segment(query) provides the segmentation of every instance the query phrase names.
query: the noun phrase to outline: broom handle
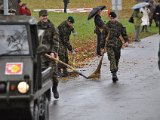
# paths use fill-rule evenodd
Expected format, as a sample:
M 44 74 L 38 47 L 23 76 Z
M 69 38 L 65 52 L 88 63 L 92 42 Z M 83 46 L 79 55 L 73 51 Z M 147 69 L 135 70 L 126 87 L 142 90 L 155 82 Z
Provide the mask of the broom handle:
M 67 64 L 62 61 L 51 56 L 47 54 L 44 55 L 46 56 L 52 60 L 56 61 L 66 66 L 75 72 L 82 76 L 86 78 L 89 78 L 87 77 L 83 74 L 79 72 L 73 67 Z
M 72 70 L 75 71 L 75 68 L 67 64 L 62 61 L 51 56 L 51 55 L 46 54 L 44 55 L 51 59 L 60 63 L 66 66 Z

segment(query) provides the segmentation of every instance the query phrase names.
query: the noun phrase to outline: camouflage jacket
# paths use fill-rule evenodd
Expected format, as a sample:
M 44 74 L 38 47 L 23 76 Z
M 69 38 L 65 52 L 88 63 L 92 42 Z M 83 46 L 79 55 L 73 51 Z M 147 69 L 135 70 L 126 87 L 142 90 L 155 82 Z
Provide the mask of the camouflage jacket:
M 45 30 L 44 36 L 42 42 L 42 44 L 46 45 L 49 51 L 47 52 L 53 52 L 58 53 L 59 45 L 59 36 L 58 31 L 55 27 L 51 22 L 49 19 L 48 22 L 44 23 L 43 24 L 40 20 L 37 25 L 38 25 L 38 29 L 42 29 Z
M 123 26 L 120 22 L 116 21 L 114 22 L 108 21 L 110 22 L 107 22 L 106 26 L 103 31 L 102 34 L 102 39 L 100 44 L 101 48 L 104 48 L 106 43 L 106 47 L 110 47 L 121 48 L 122 46 L 122 39 L 120 39 L 120 36 L 122 36 L 125 42 L 128 42 L 128 35 L 127 35 L 125 27 L 123 27 Z M 106 39 L 108 35 L 109 31 L 110 31 L 109 39 Z
M 135 9 L 133 13 L 134 25 L 136 26 L 140 26 L 142 22 L 143 13 L 140 12 L 136 10 Z
M 69 40 L 70 38 L 71 32 L 75 29 L 73 28 L 68 26 L 66 21 L 62 22 L 58 27 L 59 33 L 59 41 L 60 39 L 59 44 L 60 48 L 59 49 L 59 53 L 63 53 L 67 51 L 67 48 L 70 52 L 72 49 L 72 45 L 71 45 Z

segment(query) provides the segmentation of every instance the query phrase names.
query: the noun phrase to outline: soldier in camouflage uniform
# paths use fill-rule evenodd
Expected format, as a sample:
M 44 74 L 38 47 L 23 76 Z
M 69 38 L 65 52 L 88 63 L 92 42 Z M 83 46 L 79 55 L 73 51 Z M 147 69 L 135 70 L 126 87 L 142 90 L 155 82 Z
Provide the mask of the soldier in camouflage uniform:
M 123 25 L 116 20 L 116 14 L 114 12 L 110 12 L 109 16 L 110 18 L 110 20 L 106 23 L 106 27 L 104 29 L 102 33 L 101 50 L 103 52 L 104 52 L 104 48 L 106 48 L 107 53 L 109 61 L 110 61 L 110 70 L 112 74 L 112 78 L 113 82 L 119 81 L 118 80 L 117 74 L 116 74 L 118 70 L 118 66 L 121 53 L 122 43 L 122 37 L 125 41 L 125 45 L 128 46 L 128 37 L 126 33 L 125 27 L 123 27 Z M 108 35 L 109 35 L 108 39 L 106 39 Z
M 48 18 L 48 15 L 47 10 L 41 10 L 39 13 L 40 20 L 37 25 L 38 25 L 38 29 L 46 30 L 45 31 L 44 36 L 42 42 L 42 44 L 46 45 L 46 46 L 48 49 L 48 53 L 56 58 L 57 57 L 58 57 L 59 41 L 59 36 L 58 31 L 53 24 Z M 58 99 L 59 98 L 59 94 L 57 90 L 58 82 L 57 75 L 56 77 L 57 70 L 57 66 L 56 62 L 52 61 L 50 61 L 50 59 L 45 56 L 42 56 L 42 70 L 44 70 L 50 66 L 52 67 L 52 76 L 53 82 L 52 91 L 54 95 L 54 98 Z
M 59 59 L 64 62 L 68 64 L 69 59 L 68 58 L 68 50 L 72 52 L 72 54 L 75 54 L 75 52 L 69 40 L 70 38 L 71 32 L 74 32 L 75 31 L 73 27 L 74 19 L 72 16 L 69 16 L 67 20 L 63 21 L 58 27 L 59 33 L 59 50 L 58 55 L 59 53 Z M 62 76 L 64 77 L 68 76 L 67 67 L 61 64 L 58 64 L 59 73 L 61 73 L 61 69 L 63 69 L 63 73 Z

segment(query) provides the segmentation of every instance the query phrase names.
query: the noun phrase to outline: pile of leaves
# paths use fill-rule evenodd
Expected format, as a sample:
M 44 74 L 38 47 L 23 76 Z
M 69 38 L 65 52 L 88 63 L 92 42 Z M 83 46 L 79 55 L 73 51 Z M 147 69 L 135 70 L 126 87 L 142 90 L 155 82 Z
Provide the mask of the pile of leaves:
M 74 44 L 76 53 L 75 58 L 75 64 L 73 63 L 74 61 L 73 62 L 74 57 L 70 52 L 69 55 L 69 64 L 77 68 L 79 68 L 83 67 L 86 63 L 86 62 L 90 61 L 93 57 L 95 57 L 96 44 L 96 40 L 94 41 L 90 41 L 86 42 L 86 41 L 82 43 L 83 42 L 77 41 L 76 43 L 72 43 Z

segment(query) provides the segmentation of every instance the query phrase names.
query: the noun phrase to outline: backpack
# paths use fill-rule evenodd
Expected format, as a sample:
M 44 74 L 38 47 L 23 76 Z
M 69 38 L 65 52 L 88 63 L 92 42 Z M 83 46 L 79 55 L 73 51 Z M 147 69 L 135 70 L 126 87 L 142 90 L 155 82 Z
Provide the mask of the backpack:
M 132 15 L 129 19 L 130 24 L 131 23 L 134 23 L 134 19 Z

